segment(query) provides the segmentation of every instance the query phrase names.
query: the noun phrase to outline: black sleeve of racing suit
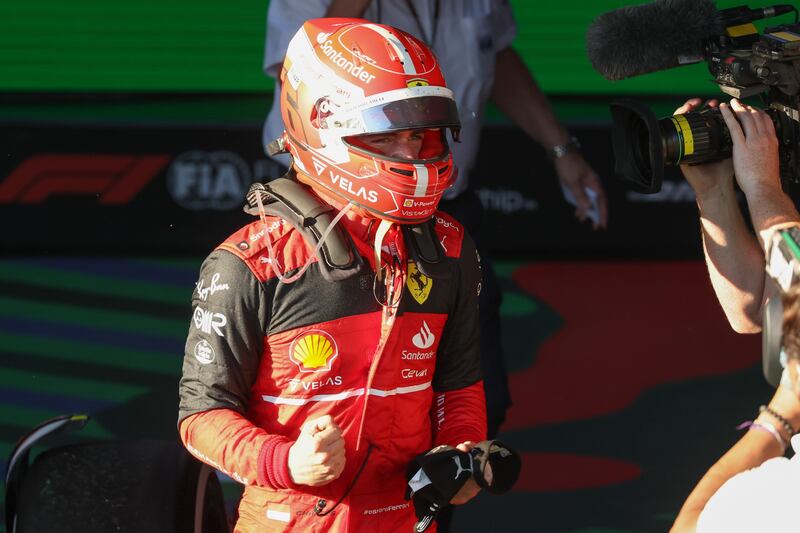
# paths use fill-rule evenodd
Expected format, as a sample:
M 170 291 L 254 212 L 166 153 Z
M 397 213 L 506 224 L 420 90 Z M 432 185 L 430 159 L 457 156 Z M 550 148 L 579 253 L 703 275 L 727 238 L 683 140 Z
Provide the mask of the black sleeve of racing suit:
M 182 375 L 179 387 L 179 423 L 191 414 L 221 408 L 227 408 L 245 414 L 250 392 L 259 367 L 270 308 L 263 286 L 243 261 L 228 251 L 214 250 L 203 263 L 192 299 L 192 316 L 185 348 Z
M 433 385 L 434 391 L 443 392 L 464 388 L 474 384 L 482 379 L 480 358 L 478 297 L 481 285 L 481 273 L 480 260 L 472 238 L 465 234 L 462 242 L 461 253 L 452 272 L 457 280 L 454 301 L 446 322 L 437 354 Z

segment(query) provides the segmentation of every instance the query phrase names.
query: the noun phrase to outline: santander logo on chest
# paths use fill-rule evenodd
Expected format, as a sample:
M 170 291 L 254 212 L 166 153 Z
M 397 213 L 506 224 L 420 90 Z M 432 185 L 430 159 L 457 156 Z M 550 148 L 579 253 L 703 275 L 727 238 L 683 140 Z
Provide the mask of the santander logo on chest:
M 435 341 L 435 337 L 427 323 L 424 321 L 418 333 L 415 334 L 412 338 L 412 342 L 417 348 L 424 349 L 431 347 Z
M 401 353 L 401 359 L 405 361 L 421 361 L 433 359 L 435 355 L 435 351 L 430 349 L 435 342 L 436 337 L 425 320 L 423 322 L 418 331 L 412 336 L 411 341 L 416 350 L 409 350 L 403 349 Z

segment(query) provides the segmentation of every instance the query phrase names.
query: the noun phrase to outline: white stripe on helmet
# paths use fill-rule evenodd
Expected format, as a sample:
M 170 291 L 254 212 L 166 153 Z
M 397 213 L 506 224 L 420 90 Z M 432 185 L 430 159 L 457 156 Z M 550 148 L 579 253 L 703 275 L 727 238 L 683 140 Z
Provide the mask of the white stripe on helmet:
M 379 26 L 372 24 L 365 24 L 364 27 L 372 30 L 379 34 L 386 39 L 393 48 L 395 52 L 402 62 L 404 73 L 408 75 L 417 74 L 417 71 L 412 59 L 408 51 L 401 41 L 392 33 Z
M 417 180 L 416 186 L 415 190 L 414 195 L 418 197 L 421 196 L 427 196 L 427 190 L 429 182 L 429 178 L 428 169 L 425 165 L 414 164 L 416 180 Z

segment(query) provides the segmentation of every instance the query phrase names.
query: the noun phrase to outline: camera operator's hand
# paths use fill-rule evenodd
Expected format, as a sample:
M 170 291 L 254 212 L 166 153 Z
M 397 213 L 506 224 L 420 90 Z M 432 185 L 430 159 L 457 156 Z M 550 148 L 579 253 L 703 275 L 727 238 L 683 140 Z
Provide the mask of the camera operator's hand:
M 780 173 L 778 153 L 778 141 L 772 120 L 764 111 L 744 104 L 733 98 L 729 105 L 724 103 L 720 104 L 720 110 L 729 130 L 733 144 L 733 161 L 737 183 L 748 198 L 758 194 L 765 193 L 781 192 Z
M 338 478 L 341 474 L 345 465 L 345 444 L 340 428 L 328 414 L 319 418 L 307 421 L 303 426 L 296 442 L 291 446 L 288 456 L 288 466 L 290 475 L 294 483 L 303 485 L 316 486 L 324 485 Z
M 689 165 L 685 164 L 680 166 L 683 175 L 694 191 L 700 203 L 710 195 L 718 194 L 721 187 L 731 189 L 733 182 L 734 166 L 731 158 L 722 161 L 698 165 Z M 702 105 L 702 100 L 698 98 L 692 98 L 679 107 L 673 114 L 683 114 L 698 110 Z M 709 107 L 717 107 L 719 103 L 715 100 L 710 100 L 705 104 Z

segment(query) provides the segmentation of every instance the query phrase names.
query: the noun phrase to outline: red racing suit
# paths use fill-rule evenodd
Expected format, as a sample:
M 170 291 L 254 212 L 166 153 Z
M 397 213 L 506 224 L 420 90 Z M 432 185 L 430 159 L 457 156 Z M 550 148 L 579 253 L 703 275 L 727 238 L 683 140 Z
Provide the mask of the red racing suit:
M 257 220 L 232 235 L 204 260 L 193 298 L 193 314 L 186 346 L 180 390 L 179 429 L 187 449 L 200 459 L 246 485 L 235 532 L 411 531 L 415 520 L 413 508 L 404 498 L 406 467 L 413 458 L 439 444 L 456 445 L 466 440 L 479 441 L 485 438 L 485 403 L 480 371 L 477 304 L 481 278 L 479 260 L 473 242 L 458 223 L 445 214 L 437 213 L 435 231 L 446 253 L 449 276 L 433 279 L 423 276 L 407 253 L 402 233 L 395 225 L 383 239 L 384 282 L 394 289 L 390 305 L 379 301 L 383 292 L 375 277 L 374 224 L 353 214 L 341 220 L 366 263 L 359 274 L 342 281 L 328 282 L 314 263 L 294 284 L 280 284 L 269 264 L 274 260 L 279 270 L 291 276 L 312 254 L 301 234 L 280 218 L 268 217 L 266 226 Z M 339 478 L 319 488 L 294 484 L 287 468 L 288 451 L 306 421 L 329 413 L 343 431 L 347 464 Z M 324 518 L 313 512 L 321 499 L 329 511 L 342 496 L 342 503 Z M 268 252 L 264 236 L 272 242 L 274 258 Z

